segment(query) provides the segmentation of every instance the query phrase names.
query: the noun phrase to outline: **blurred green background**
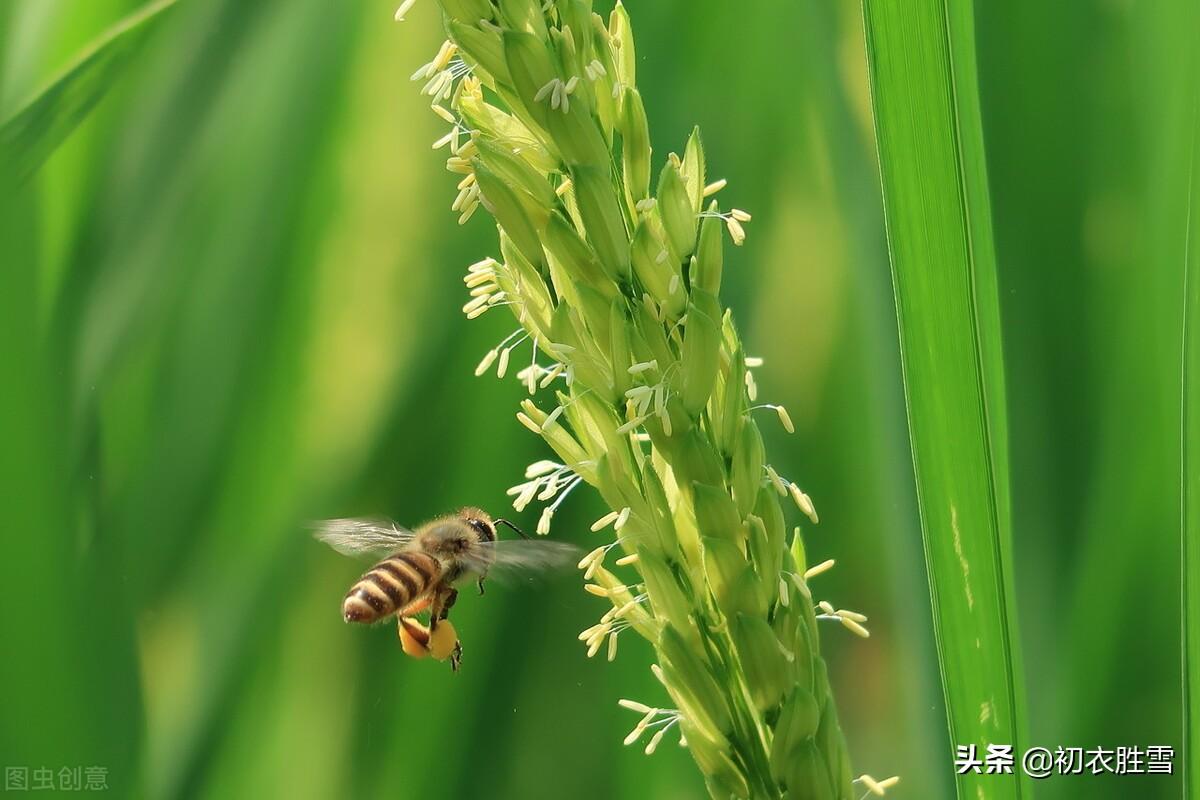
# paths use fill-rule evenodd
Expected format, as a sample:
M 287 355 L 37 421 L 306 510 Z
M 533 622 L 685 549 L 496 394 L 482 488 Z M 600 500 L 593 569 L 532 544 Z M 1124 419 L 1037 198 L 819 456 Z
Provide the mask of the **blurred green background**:
M 442 128 L 407 77 L 440 45 L 438 13 L 425 1 L 396 26 L 392 0 L 183 0 L 152 28 L 103 101 L 29 182 L 3 197 L 3 275 L 0 279 L 0 492 L 5 528 L 0 546 L 0 763 L 11 767 L 104 765 L 113 794 L 140 797 L 698 798 L 704 791 L 685 751 L 667 745 L 650 758 L 620 742 L 637 717 L 615 705 L 621 696 L 662 703 L 645 649 L 626 639 L 615 664 L 587 659 L 575 636 L 605 608 L 566 574 L 535 590 L 493 586 L 483 599 L 465 595 L 454 613 L 467 650 L 462 673 L 402 656 L 392 627 L 354 628 L 340 621 L 339 599 L 363 568 L 310 540 L 307 519 L 385 513 L 411 525 L 467 503 L 507 511 L 505 492 L 543 452 L 513 417 L 521 386 L 471 375 L 481 355 L 509 330 L 495 315 L 468 324 L 460 313 L 464 265 L 496 252 L 494 230 L 481 214 L 460 230 L 449 210 L 455 182 L 429 147 Z M 1049 746 L 1180 745 L 1178 522 L 1178 225 L 1161 212 L 1186 166 L 1163 160 L 1163 140 L 1179 129 L 1154 19 L 1126 0 L 1020 1 L 979 7 L 980 68 L 1002 294 L 1011 420 L 1017 575 L 1034 744 Z M 827 598 L 871 615 L 869 641 L 829 627 L 823 642 L 857 772 L 904 776 L 898 797 L 950 797 L 952 748 L 942 707 L 904 418 L 894 316 L 857 6 L 825 0 L 729 4 L 631 0 L 643 92 L 658 159 L 702 126 L 712 176 L 729 178 L 726 200 L 755 214 L 749 239 L 726 270 L 726 292 L 752 353 L 764 357 L 760 394 L 791 409 L 796 436 L 765 426 L 772 461 L 813 495 L 824 521 L 807 536 L 811 557 L 839 560 L 820 586 Z M 8 117 L 88 43 L 139 5 L 129 0 L 4 0 L 0 5 L 0 118 Z M 1177 776 L 1057 779 L 1038 784 L 1042 797 L 1179 797 Z M 599 501 L 581 491 L 555 517 L 555 535 L 590 547 Z

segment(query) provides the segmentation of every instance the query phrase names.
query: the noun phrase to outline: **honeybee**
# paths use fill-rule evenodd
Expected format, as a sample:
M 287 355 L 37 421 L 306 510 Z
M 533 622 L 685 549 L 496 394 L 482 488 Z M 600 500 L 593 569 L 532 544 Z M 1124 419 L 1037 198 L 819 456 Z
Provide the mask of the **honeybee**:
M 527 574 L 567 566 L 578 549 L 565 543 L 529 539 L 515 524 L 503 519 L 494 519 L 480 508 L 466 507 L 455 513 L 434 519 L 411 531 L 389 520 L 353 518 L 326 520 L 317 524 L 315 536 L 340 553 L 353 556 L 383 557 L 352 586 L 343 600 L 342 613 L 346 622 L 370 624 L 395 615 L 404 652 L 416 657 L 449 658 L 454 672 L 460 668 L 462 648 L 448 615 L 458 596 L 457 585 L 474 580 L 482 596 L 488 574 Z M 518 540 L 497 540 L 497 524 L 506 525 L 522 537 Z M 429 625 L 422 624 L 414 615 L 428 611 Z

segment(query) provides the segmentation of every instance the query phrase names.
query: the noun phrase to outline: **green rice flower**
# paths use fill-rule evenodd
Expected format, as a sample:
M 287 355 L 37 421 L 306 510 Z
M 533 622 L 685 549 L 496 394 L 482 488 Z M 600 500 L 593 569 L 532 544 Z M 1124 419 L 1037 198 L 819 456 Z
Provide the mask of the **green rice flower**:
M 819 647 L 818 620 L 833 620 L 864 637 L 866 617 L 813 598 L 809 582 L 834 564 L 809 565 L 798 527 L 787 532 L 784 503 L 817 524 L 811 498 L 767 462 L 755 412 L 768 411 L 787 432 L 794 428 L 783 406 L 758 403 L 753 370 L 763 363 L 747 355 L 730 312 L 720 304 L 724 236 L 742 245 L 751 215 L 737 208 L 723 210 L 715 197 L 726 181 L 707 182 L 703 144 L 698 131 L 654 173 L 645 111 L 636 87 L 634 42 L 627 12 L 619 3 L 606 23 L 585 0 L 438 0 L 449 39 L 414 76 L 449 129 L 433 146 L 448 149 L 447 169 L 460 177 L 452 209 L 464 223 L 482 206 L 497 220 L 500 253 L 470 266 L 464 280 L 470 296 L 462 311 L 471 319 L 503 307 L 518 326 L 484 356 L 475 373 L 507 376 L 513 357 L 522 365 L 514 373 L 531 394 L 516 416 L 557 455 L 534 463 L 509 493 L 517 510 L 543 503 L 537 533 L 549 533 L 555 513 L 577 487 L 593 486 L 612 510 L 591 527 L 607 539 L 580 560 L 588 591 L 608 605 L 597 623 L 579 634 L 589 654 L 616 658 L 619 638 L 629 631 L 650 641 L 658 657 L 652 669 L 670 700 L 670 708 L 624 699 L 619 704 L 641 715 L 624 743 L 646 741 L 651 755 L 670 732 L 690 751 L 713 797 L 851 799 L 859 788 L 878 796 L 897 780 L 854 779 Z

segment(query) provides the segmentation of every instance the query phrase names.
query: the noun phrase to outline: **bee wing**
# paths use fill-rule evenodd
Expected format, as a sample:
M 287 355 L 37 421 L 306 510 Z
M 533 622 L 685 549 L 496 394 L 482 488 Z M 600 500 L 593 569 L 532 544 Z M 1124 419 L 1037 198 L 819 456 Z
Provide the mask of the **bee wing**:
M 352 556 L 384 557 L 407 547 L 414 538 L 413 532 L 387 519 L 369 518 L 342 518 L 325 520 L 314 523 L 314 536 L 341 554 Z
M 581 549 L 574 545 L 562 542 L 542 540 L 527 540 L 521 539 L 479 543 L 472 547 L 472 551 L 466 560 L 473 572 L 499 578 L 504 582 L 512 582 L 518 579 L 535 577 L 541 574 L 562 570 L 574 565 L 580 557 Z

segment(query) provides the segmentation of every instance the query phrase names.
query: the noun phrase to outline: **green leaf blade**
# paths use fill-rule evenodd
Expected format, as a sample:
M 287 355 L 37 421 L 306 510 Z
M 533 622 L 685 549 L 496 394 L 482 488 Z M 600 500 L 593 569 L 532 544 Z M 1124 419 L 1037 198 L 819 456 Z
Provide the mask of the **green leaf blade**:
M 151 27 L 151 23 L 178 0 L 155 0 L 116 24 L 86 48 L 40 92 L 0 125 L 0 167 L 21 181 L 27 180 L 83 120 L 108 91 Z
M 1182 493 L 1181 548 L 1182 561 L 1183 709 L 1184 731 L 1183 766 L 1185 798 L 1200 798 L 1200 700 L 1200 523 L 1200 326 L 1200 229 L 1200 163 L 1200 80 L 1196 80 L 1192 88 L 1195 101 L 1192 119 L 1193 149 L 1191 158 L 1184 282 L 1184 308 L 1182 332 Z
M 971 5 L 928 0 L 904 5 L 865 0 L 864 7 L 873 104 L 901 344 L 906 401 L 938 649 L 953 745 L 976 745 L 981 757 L 988 744 L 1012 745 L 1018 758 L 1026 746 L 1023 686 L 1013 594 L 1006 410 L 996 271 L 975 62 Z M 959 797 L 1016 798 L 1031 796 L 1021 776 L 967 774 L 958 776 Z

